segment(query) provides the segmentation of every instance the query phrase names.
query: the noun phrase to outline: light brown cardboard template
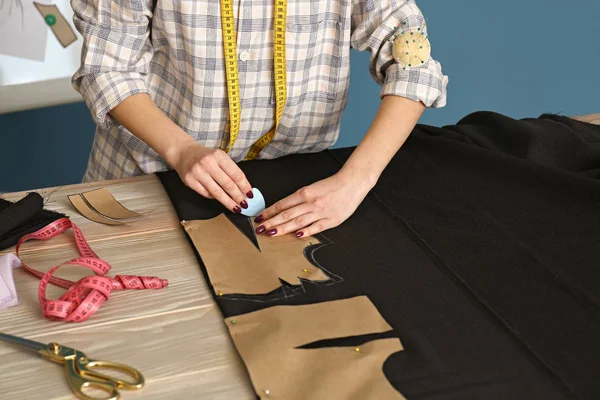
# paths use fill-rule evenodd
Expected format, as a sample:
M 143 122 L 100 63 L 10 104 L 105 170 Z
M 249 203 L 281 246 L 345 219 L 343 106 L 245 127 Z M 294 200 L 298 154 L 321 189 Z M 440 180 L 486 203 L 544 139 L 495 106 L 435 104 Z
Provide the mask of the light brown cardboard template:
M 70 25 L 59 10 L 56 5 L 48 5 L 35 2 L 33 3 L 44 19 L 49 15 L 55 16 L 55 23 L 50 28 L 60 43 L 65 48 L 78 39 Z
M 206 267 L 211 282 L 217 294 L 266 294 L 282 286 L 279 278 L 292 285 L 300 285 L 300 278 L 313 281 L 326 281 L 330 278 L 322 271 L 310 263 L 304 256 L 304 249 L 312 243 L 319 244 L 318 240 L 312 237 L 298 238 L 291 234 L 278 237 L 268 237 L 264 235 L 256 235 L 260 250 L 222 214 L 212 219 L 206 220 L 183 221 L 182 224 L 192 240 Z
M 69 195 L 68 198 L 72 205 L 86 218 L 94 222 L 110 225 L 119 225 L 123 224 L 122 222 L 113 220 L 99 214 L 91 208 L 87 204 L 80 194 L 75 194 L 73 195 Z
M 89 205 L 100 214 L 113 219 L 123 219 L 137 217 L 143 214 L 139 213 L 130 210 L 125 207 L 115 199 L 111 193 L 105 188 L 100 188 L 90 191 L 81 193 L 82 196 Z
M 225 321 L 235 345 L 247 368 L 257 395 L 262 399 L 310 400 L 351 399 L 405 399 L 390 383 L 383 373 L 383 364 L 390 355 L 403 350 L 402 344 L 398 338 L 374 340 L 357 347 L 334 347 L 307 349 L 296 348 L 316 341 L 390 331 L 390 327 L 367 297 L 359 296 L 354 298 L 300 306 L 275 306 L 254 312 L 229 318 Z

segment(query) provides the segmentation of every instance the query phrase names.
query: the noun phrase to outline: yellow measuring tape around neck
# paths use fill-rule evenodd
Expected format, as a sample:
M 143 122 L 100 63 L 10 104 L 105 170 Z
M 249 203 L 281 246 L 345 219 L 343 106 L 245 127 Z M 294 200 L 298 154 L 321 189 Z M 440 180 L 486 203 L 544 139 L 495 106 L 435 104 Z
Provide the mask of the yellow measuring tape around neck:
M 229 104 L 230 124 L 229 141 L 226 152 L 230 151 L 239 135 L 240 117 L 241 111 L 237 57 L 236 33 L 233 14 L 233 0 L 220 0 L 225 59 L 228 100 Z M 274 66 L 276 109 L 275 126 L 252 145 L 245 159 L 250 160 L 256 158 L 260 152 L 274 137 L 282 115 L 287 96 L 286 79 L 285 35 L 286 27 L 287 0 L 275 0 L 274 19 Z

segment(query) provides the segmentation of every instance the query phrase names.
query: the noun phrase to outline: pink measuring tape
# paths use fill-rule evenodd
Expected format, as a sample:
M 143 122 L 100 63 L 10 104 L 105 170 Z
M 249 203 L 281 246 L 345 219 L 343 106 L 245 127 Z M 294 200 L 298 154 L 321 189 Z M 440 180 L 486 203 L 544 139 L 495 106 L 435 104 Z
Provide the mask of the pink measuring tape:
M 38 294 L 43 316 L 49 319 L 67 322 L 82 322 L 90 318 L 110 296 L 113 290 L 138 289 L 157 289 L 165 287 L 169 284 L 167 280 L 151 277 L 127 275 L 118 275 L 113 278 L 105 276 L 111 268 L 108 263 L 100 259 L 88 244 L 79 228 L 69 218 L 62 218 L 33 233 L 23 236 L 16 245 L 16 255 L 19 256 L 19 247 L 28 240 L 48 240 L 71 228 L 73 229 L 77 247 L 81 256 L 59 265 L 44 273 L 31 268 L 22 263 L 22 267 L 35 276 L 41 278 Z M 82 266 L 91 270 L 97 275 L 83 278 L 76 282 L 58 278 L 52 276 L 57 269 L 66 264 Z M 68 290 L 57 300 L 47 300 L 46 295 L 46 289 L 48 282 Z

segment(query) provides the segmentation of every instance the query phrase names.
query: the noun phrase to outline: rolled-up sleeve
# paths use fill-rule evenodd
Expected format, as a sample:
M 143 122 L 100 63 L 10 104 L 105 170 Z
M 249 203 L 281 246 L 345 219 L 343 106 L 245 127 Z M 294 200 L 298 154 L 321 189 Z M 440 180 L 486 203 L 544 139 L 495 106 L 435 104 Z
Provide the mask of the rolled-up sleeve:
M 104 124 L 110 111 L 129 96 L 138 93 L 148 93 L 145 77 L 149 71 L 151 61 L 153 54 L 149 27 L 153 12 L 152 0 L 71 0 L 71 5 L 74 11 L 74 24 L 83 38 L 81 65 L 72 78 L 73 87 L 82 95 L 97 124 Z
M 367 51 L 371 52 L 370 61 L 370 73 L 377 83 L 381 85 L 380 98 L 390 94 L 421 102 L 427 107 L 442 107 L 446 105 L 448 77 L 443 74 L 441 64 L 430 56 L 419 65 L 411 68 L 402 65 L 395 60 L 393 54 L 393 43 L 390 39 L 397 33 L 414 31 L 418 29 L 423 35 L 427 35 L 427 28 L 423 14 L 414 1 L 396 0 L 353 0 L 353 7 L 351 41 L 351 46 L 358 51 Z

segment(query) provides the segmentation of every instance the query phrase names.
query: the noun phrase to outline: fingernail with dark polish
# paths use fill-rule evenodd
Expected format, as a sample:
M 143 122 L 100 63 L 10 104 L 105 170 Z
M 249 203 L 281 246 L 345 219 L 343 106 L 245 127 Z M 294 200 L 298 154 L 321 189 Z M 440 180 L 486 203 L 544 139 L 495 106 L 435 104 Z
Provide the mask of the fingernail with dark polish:
M 244 199 L 240 204 L 242 208 L 247 209 L 248 207 L 248 205 L 246 201 Z
M 236 206 L 233 208 L 233 212 L 237 214 L 241 213 L 241 211 L 240 207 Z
M 261 215 L 260 215 L 256 217 L 254 221 L 257 223 L 260 223 L 264 221 L 264 217 Z
M 256 233 L 258 234 L 262 234 L 266 229 L 264 226 L 260 226 L 256 229 Z
M 254 196 L 252 191 L 249 191 L 246 195 L 248 198 L 253 199 Z
M 301 231 L 296 233 L 296 237 L 300 238 L 305 234 Z
M 276 229 L 272 229 L 268 231 L 267 230 L 267 234 L 268 236 L 272 236 L 276 234 L 277 232 L 277 230 Z

